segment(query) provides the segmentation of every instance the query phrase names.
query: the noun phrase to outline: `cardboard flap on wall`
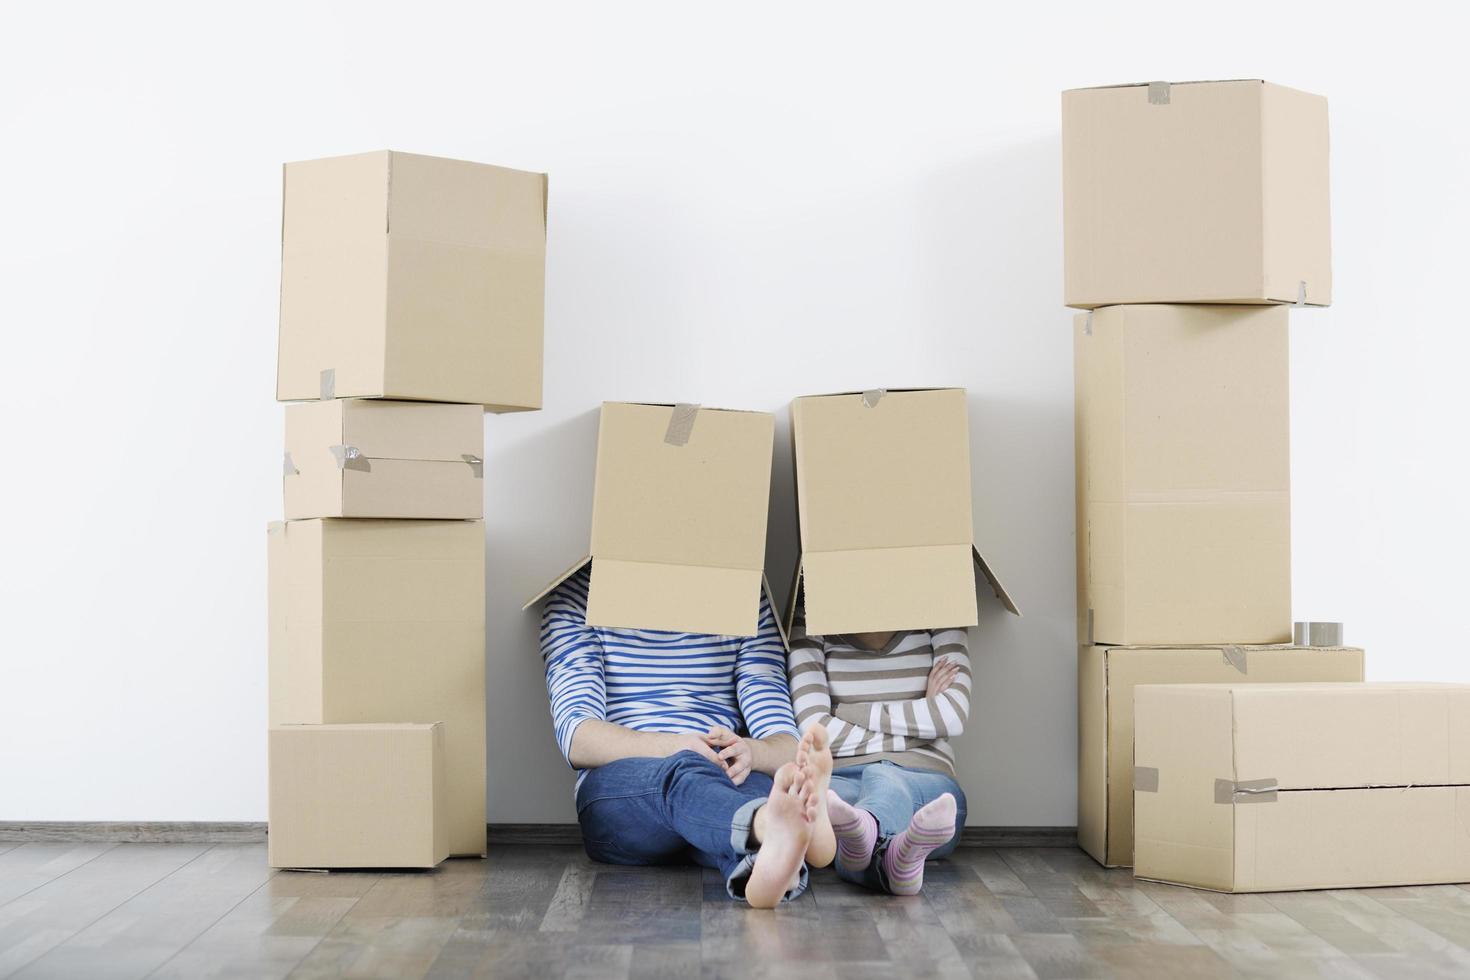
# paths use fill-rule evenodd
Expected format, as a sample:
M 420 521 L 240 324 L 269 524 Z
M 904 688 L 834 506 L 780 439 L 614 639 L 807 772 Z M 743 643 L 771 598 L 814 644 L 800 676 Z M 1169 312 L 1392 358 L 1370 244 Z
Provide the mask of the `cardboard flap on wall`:
M 774 417 L 767 413 L 702 408 L 696 405 L 603 403 L 600 420 L 590 551 L 525 605 L 527 609 L 591 560 L 592 566 L 587 622 L 595 626 L 745 636 L 757 633 L 763 573 Z
M 1019 609 L 973 541 L 968 420 L 964 389 L 884 389 L 797 398 L 792 404 L 792 431 L 802 555 L 790 616 L 799 591 L 805 598 L 806 629 L 814 635 L 977 624 L 975 568 L 1008 610 L 1019 615 Z

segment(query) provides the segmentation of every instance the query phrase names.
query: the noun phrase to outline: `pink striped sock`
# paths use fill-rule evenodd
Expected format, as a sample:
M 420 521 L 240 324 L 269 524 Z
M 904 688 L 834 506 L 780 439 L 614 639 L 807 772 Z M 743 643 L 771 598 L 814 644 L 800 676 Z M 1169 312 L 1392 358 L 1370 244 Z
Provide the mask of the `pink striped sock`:
M 892 839 L 883 857 L 884 867 L 891 893 L 898 895 L 917 895 L 922 888 L 924 864 L 930 853 L 949 841 L 954 836 L 957 805 L 953 795 L 945 793 L 916 812 L 907 829 Z
M 828 790 L 827 799 L 828 814 L 837 842 L 837 863 L 845 870 L 857 873 L 866 869 L 871 862 L 877 839 L 878 829 L 876 819 L 868 811 L 851 806 L 844 801 L 832 790 Z

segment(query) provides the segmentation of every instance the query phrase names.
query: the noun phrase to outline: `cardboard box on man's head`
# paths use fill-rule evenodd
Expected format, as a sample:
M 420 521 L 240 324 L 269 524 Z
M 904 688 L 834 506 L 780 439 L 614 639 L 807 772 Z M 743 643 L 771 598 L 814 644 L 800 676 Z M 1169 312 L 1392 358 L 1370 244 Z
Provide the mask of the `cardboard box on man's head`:
M 1326 98 L 1257 80 L 1157 83 L 1070 90 L 1062 94 L 1062 136 L 1066 305 L 1083 308 L 1151 302 L 1244 304 L 1287 303 L 1326 306 L 1331 304 L 1331 275 L 1328 112 Z
M 791 407 L 793 451 L 802 552 L 789 615 L 793 614 L 798 595 L 804 595 L 805 629 L 813 635 L 976 625 L 976 566 L 1009 612 L 1020 613 L 973 539 L 968 415 L 964 388 L 935 389 L 884 389 L 796 398 Z
M 764 560 L 775 417 L 768 413 L 707 408 L 690 404 L 607 403 L 601 407 L 589 551 L 524 606 L 529 608 L 590 562 L 592 571 L 586 621 L 591 626 L 742 636 L 757 634 L 761 596 L 765 589 Z
M 386 151 L 285 164 L 283 182 L 282 255 L 277 398 L 282 401 L 358 397 L 480 404 L 493 411 L 521 411 L 541 408 L 547 175 L 456 160 Z

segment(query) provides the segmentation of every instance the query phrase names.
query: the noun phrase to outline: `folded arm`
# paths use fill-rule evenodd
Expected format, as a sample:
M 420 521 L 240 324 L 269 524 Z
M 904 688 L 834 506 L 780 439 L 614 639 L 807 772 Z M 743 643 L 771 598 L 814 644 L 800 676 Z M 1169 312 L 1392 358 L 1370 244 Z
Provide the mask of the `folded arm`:
M 879 732 L 921 739 L 947 738 L 961 734 L 968 719 L 972 678 L 966 630 L 962 629 L 931 630 L 935 663 L 946 659 L 954 662 L 957 669 L 949 689 L 931 697 L 844 704 L 838 706 L 835 713 L 840 720 Z
M 737 701 L 749 735 L 746 740 L 751 749 L 751 769 L 773 775 L 783 764 L 794 760 L 799 735 L 786 673 L 785 650 L 773 610 L 763 593 L 756 635 L 742 642 L 735 664 L 735 684 Z

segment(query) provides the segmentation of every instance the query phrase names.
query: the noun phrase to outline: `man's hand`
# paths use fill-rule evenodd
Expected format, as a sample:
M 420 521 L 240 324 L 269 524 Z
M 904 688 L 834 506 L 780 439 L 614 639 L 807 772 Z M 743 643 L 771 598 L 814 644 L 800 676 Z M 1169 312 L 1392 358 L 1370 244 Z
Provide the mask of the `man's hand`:
M 734 785 L 741 785 L 750 773 L 753 762 L 753 750 L 750 742 L 724 726 L 713 726 L 702 738 L 708 746 L 718 751 L 717 760 L 725 770 Z
M 707 735 L 703 736 L 696 734 L 674 735 L 673 748 L 670 755 L 686 750 L 693 751 L 719 766 L 723 770 L 728 770 L 727 764 L 721 758 Z
M 929 674 L 926 689 L 926 697 L 932 698 L 949 689 L 958 673 L 959 665 L 955 660 L 948 658 L 939 658 L 933 665 Z

